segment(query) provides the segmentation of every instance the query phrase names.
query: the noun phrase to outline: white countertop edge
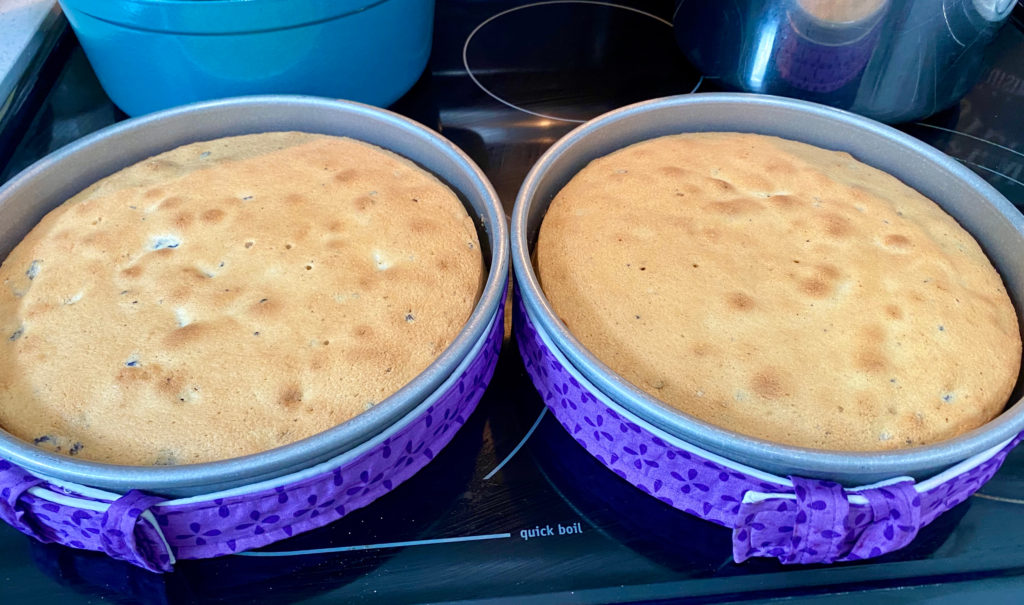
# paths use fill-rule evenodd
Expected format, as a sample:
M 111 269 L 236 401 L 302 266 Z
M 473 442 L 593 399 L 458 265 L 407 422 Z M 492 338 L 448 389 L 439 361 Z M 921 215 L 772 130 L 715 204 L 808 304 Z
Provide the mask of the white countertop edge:
M 0 116 L 4 112 L 11 101 L 12 92 L 44 40 L 45 32 L 54 20 L 61 18 L 61 10 L 55 0 L 0 0 Z

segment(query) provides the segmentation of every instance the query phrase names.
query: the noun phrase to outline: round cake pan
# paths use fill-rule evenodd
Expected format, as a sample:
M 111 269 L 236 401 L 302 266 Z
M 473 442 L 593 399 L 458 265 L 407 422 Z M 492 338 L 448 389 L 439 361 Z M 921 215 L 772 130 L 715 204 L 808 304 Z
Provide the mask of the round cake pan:
M 181 107 L 122 122 L 84 138 L 38 161 L 0 188 L 0 257 L 5 257 L 46 213 L 94 182 L 136 162 L 185 144 L 233 135 L 292 130 L 352 137 L 394 151 L 434 174 L 456 191 L 475 223 L 488 273 L 481 295 L 469 319 L 448 348 L 416 378 L 371 409 L 332 429 L 269 451 L 221 461 L 179 466 L 126 466 L 91 462 L 44 451 L 0 429 L 0 457 L 35 474 L 121 493 L 135 488 L 167 496 L 186 496 L 209 493 L 252 484 L 302 470 L 339 456 L 380 434 L 414 410 L 439 390 L 487 335 L 503 308 L 509 257 L 507 225 L 504 212 L 491 185 L 476 165 L 458 148 L 432 130 L 394 113 L 357 103 L 302 96 L 275 95 L 232 98 Z
M 653 398 L 610 370 L 581 344 L 557 317 L 542 291 L 531 261 L 531 250 L 548 205 L 564 185 L 590 161 L 641 140 L 682 132 L 733 131 L 775 135 L 853 154 L 857 159 L 892 174 L 939 204 L 976 238 L 1003 278 L 1020 318 L 1024 289 L 1024 216 L 993 188 L 955 160 L 929 146 L 890 127 L 850 113 L 807 102 L 768 96 L 733 93 L 708 93 L 658 99 L 624 107 L 582 125 L 552 146 L 535 165 L 520 188 L 512 218 L 512 255 L 517 288 L 530 319 L 551 338 L 570 363 L 600 391 L 632 414 L 669 434 L 731 460 L 774 474 L 833 480 L 849 485 L 861 485 L 900 476 L 927 477 L 1013 438 L 1024 429 L 1024 409 L 1018 389 L 1002 414 L 985 425 L 952 439 L 924 446 L 881 452 L 847 452 L 801 448 L 753 438 L 702 421 Z

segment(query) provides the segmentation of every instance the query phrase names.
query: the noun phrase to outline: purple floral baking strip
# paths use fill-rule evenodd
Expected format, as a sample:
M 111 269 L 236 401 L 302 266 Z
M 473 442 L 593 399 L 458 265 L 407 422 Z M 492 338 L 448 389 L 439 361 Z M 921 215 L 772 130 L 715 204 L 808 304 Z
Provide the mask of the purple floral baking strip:
M 921 527 L 968 498 L 994 475 L 1011 449 L 1022 439 L 1023 434 L 962 463 L 935 478 L 916 484 L 907 476 L 860 488 L 844 488 L 837 483 L 796 477 L 780 478 L 728 460 L 676 439 L 623 410 L 590 385 L 541 334 L 531 320 L 517 290 L 514 305 L 514 333 L 527 371 L 549 409 L 574 439 L 604 465 L 646 493 L 682 511 L 733 529 L 733 557 L 738 563 L 752 557 L 774 557 L 784 563 L 827 563 L 876 557 L 903 547 L 912 541 Z
M 8 462 L 0 460 L 0 518 L 22 532 L 42 542 L 55 542 L 81 549 L 99 551 L 155 572 L 170 571 L 175 560 L 209 558 L 258 548 L 325 525 L 368 504 L 406 480 L 433 459 L 471 415 L 493 374 L 504 335 L 504 307 L 500 305 L 478 352 L 451 386 L 425 409 L 419 407 L 408 415 L 409 421 L 382 440 L 340 464 L 333 460 L 276 481 L 279 485 L 248 493 L 232 490 L 223 497 L 216 495 L 173 501 L 133 490 L 120 497 L 90 488 L 51 484 Z

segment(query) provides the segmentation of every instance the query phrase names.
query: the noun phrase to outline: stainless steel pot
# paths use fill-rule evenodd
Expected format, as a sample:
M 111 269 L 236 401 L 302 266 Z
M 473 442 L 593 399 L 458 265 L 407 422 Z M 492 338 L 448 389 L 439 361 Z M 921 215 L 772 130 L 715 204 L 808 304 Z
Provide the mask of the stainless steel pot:
M 1014 0 L 677 0 L 674 24 L 677 41 L 684 53 L 705 75 L 719 77 L 725 86 L 746 91 L 796 97 L 846 109 L 885 122 L 904 122 L 929 115 L 956 103 L 975 83 L 987 58 L 987 49 L 1014 8 Z

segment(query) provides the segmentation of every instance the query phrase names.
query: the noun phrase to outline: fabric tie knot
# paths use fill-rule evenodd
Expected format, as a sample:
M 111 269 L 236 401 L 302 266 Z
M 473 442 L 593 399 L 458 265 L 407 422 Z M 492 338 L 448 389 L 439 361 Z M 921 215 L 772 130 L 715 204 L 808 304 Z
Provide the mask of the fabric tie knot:
M 168 544 L 162 533 L 151 515 L 140 524 L 139 520 L 151 507 L 163 501 L 160 497 L 149 495 L 137 490 L 131 490 L 125 495 L 111 503 L 101 519 L 101 542 L 103 550 L 111 557 L 129 562 L 152 571 L 172 571 L 174 559 Z
M 733 534 L 733 556 L 737 563 L 756 556 L 776 557 L 781 563 L 794 564 L 827 563 L 856 560 L 876 556 L 902 547 L 912 541 L 921 525 L 920 499 L 911 480 L 848 491 L 835 482 L 790 477 L 794 487 L 792 493 L 773 493 L 747 492 L 741 504 Z

